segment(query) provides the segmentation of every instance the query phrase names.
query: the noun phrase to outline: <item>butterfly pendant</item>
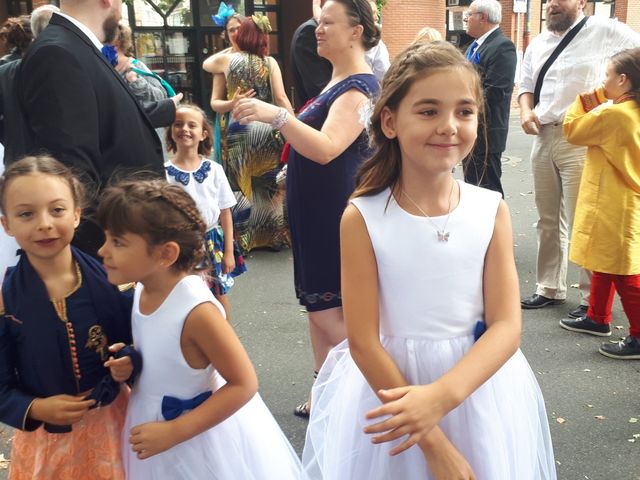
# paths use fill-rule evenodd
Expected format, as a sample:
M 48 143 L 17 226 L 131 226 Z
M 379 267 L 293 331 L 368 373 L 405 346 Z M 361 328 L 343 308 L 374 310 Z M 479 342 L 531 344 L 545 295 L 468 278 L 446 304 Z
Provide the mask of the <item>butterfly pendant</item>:
M 437 232 L 437 237 L 439 242 L 445 242 L 445 243 L 449 241 L 450 232 L 438 231 Z

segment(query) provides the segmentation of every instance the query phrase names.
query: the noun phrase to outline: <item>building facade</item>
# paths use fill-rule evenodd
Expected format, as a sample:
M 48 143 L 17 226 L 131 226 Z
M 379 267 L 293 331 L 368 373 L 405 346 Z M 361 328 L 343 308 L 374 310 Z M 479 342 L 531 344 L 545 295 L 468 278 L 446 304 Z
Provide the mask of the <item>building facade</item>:
M 136 56 L 171 83 L 178 91 L 182 91 L 188 99 L 208 108 L 211 89 L 211 76 L 201 69 L 202 60 L 224 47 L 221 27 L 214 25 L 212 17 L 218 11 L 220 0 L 130 0 L 123 7 L 123 16 L 133 28 Z M 383 39 L 393 57 L 412 41 L 418 31 L 425 26 L 436 28 L 449 41 L 463 49 L 471 40 L 465 33 L 462 17 L 472 0 L 378 0 L 385 5 L 382 9 Z M 230 0 L 225 2 L 244 15 L 260 12 L 268 16 L 273 28 L 270 45 L 271 52 L 281 64 L 290 98 L 293 98 L 289 66 L 289 46 L 296 27 L 311 16 L 311 0 Z M 531 39 L 544 28 L 546 0 L 500 0 L 503 7 L 502 31 L 512 39 L 521 55 Z M 588 14 L 616 17 L 640 32 L 640 0 L 587 0 L 586 10 Z M 6 0 L 0 2 L 0 23 L 10 16 L 30 13 L 33 8 L 46 3 L 58 3 L 58 0 Z

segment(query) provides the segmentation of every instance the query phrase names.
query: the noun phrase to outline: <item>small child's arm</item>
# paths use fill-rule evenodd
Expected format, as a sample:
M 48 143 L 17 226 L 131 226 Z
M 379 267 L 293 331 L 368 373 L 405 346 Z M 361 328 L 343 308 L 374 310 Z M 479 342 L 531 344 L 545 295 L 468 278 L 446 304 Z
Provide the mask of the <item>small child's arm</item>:
M 233 224 L 230 208 L 221 209 L 220 216 L 220 224 L 222 228 L 224 239 L 224 249 L 222 270 L 225 275 L 231 272 L 235 269 L 234 247 Z
M 137 352 L 133 346 L 128 346 L 123 343 L 117 343 L 108 347 L 113 354 L 103 365 L 110 370 L 111 377 L 117 382 L 133 381 L 140 371 L 142 367 L 142 358 L 139 352 Z

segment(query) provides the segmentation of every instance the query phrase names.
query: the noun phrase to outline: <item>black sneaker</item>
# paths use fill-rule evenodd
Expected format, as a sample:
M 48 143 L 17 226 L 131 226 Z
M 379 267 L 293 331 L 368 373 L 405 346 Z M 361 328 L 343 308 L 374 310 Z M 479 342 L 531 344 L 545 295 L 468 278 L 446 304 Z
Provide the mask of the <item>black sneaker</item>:
M 637 337 L 627 336 L 624 340 L 614 344 L 608 343 L 603 344 L 599 349 L 599 353 L 610 358 L 626 360 L 637 359 L 635 360 L 640 360 L 640 342 Z
M 572 318 L 577 319 L 583 317 L 587 315 L 588 307 L 587 305 L 579 305 L 577 308 L 568 312 L 568 316 Z
M 576 332 L 585 333 L 597 336 L 611 336 L 611 327 L 607 324 L 597 323 L 587 316 L 576 319 L 569 319 L 569 318 L 560 320 L 560 326 L 565 329 Z

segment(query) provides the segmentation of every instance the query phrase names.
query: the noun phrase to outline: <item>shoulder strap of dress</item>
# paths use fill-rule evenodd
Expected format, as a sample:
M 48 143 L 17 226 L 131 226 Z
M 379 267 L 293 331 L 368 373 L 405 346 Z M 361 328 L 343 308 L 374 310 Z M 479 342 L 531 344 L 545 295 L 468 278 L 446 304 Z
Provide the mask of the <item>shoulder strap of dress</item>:
M 361 92 L 369 98 L 372 98 L 376 92 L 375 92 L 370 83 L 365 77 L 359 75 L 355 75 L 347 78 L 334 86 L 327 100 L 327 104 L 330 105 L 342 94 L 350 90 L 355 89 Z M 372 77 L 376 83 L 377 82 L 373 76 Z

